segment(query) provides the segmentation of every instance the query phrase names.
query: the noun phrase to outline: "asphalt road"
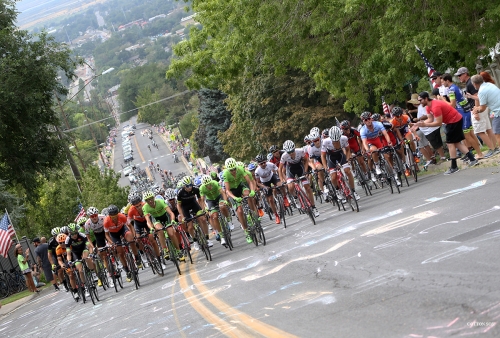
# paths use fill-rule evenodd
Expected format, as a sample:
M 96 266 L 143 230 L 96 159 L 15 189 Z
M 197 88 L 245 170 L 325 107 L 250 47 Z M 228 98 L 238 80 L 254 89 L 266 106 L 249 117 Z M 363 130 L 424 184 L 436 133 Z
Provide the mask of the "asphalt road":
M 450 176 L 424 176 L 416 183 L 402 189 L 401 194 L 390 194 L 388 190 L 376 191 L 372 197 L 361 196 L 359 213 L 333 210 L 331 205 L 318 205 L 321 214 L 314 226 L 307 217 L 296 214 L 287 219 L 287 229 L 265 220 L 266 247 L 246 243 L 238 226 L 233 233 L 234 248 L 232 252 L 216 243 L 212 249 L 213 261 L 209 262 L 196 251 L 194 264 L 182 263 L 181 277 L 169 265 L 165 277 L 154 276 L 148 269 L 140 273 L 141 287 L 137 292 L 130 282 L 116 294 L 114 290 L 100 291 L 101 300 L 98 305 L 75 303 L 67 293 L 47 291 L 1 319 L 0 334 L 5 337 L 50 336 L 87 336 L 91 333 L 103 337 L 189 337 L 235 337 L 276 336 L 325 337 L 433 337 L 468 336 L 499 337 L 500 300 L 499 283 L 500 204 L 498 190 L 500 179 L 498 167 L 469 169 Z

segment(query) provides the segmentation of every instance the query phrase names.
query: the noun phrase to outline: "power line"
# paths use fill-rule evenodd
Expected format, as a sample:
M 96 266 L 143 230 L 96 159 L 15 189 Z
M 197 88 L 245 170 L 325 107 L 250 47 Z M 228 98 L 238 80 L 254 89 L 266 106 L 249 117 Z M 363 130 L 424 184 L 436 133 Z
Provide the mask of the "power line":
M 166 98 L 161 99 L 147 104 L 140 107 L 135 108 L 128 111 L 117 114 L 118 115 L 126 114 L 151 105 L 164 101 L 189 93 L 194 92 L 191 90 L 187 90 L 180 93 L 175 94 Z M 114 116 L 110 116 L 103 119 L 79 126 L 71 129 L 65 130 L 64 133 L 70 132 L 90 125 L 102 122 L 106 120 L 114 118 Z

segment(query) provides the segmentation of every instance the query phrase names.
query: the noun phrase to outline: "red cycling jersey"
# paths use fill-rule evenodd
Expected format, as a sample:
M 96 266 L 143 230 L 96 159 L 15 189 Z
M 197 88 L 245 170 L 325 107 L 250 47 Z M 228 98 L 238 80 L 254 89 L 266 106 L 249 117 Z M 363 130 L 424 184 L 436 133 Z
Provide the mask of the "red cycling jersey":
M 360 150 L 360 146 L 358 142 L 358 137 L 360 137 L 360 133 L 354 128 L 350 128 L 350 134 L 348 135 L 343 134 L 348 138 L 349 148 L 351 149 L 352 153 L 358 153 Z

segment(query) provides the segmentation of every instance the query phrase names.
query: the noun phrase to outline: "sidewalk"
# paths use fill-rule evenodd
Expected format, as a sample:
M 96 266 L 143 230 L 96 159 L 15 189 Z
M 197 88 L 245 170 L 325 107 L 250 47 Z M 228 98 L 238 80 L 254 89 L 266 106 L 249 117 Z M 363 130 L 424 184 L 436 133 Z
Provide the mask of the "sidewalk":
M 37 294 L 32 294 L 25 297 L 8 304 L 4 305 L 0 308 L 0 317 L 2 317 L 12 312 L 21 306 L 27 303 L 34 298 L 40 296 Z M 44 292 L 41 290 L 40 294 Z

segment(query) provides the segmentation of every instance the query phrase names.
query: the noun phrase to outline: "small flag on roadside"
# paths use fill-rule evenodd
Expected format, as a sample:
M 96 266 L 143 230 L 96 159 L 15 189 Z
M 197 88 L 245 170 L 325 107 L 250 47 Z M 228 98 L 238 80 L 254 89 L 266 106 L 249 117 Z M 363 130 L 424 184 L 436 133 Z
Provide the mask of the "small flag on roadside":
M 427 68 L 428 75 L 432 83 L 432 87 L 435 88 L 439 87 L 436 84 L 434 79 L 432 79 L 432 75 L 436 72 L 434 68 L 430 63 L 421 50 L 415 45 L 417 51 L 423 60 Z
M 390 111 L 389 107 L 385 101 L 384 97 L 382 97 L 382 102 L 383 112 L 386 117 L 391 117 Z
M 81 219 L 80 218 L 84 217 L 86 213 L 85 210 L 81 205 L 80 203 L 80 208 L 81 208 L 79 213 L 76 217 L 74 221 L 74 223 L 79 223 L 77 222 Z
M 15 231 L 11 223 L 7 213 L 6 212 L 0 221 L 0 255 L 6 257 L 8 256 L 8 252 L 12 244 L 12 242 L 11 237 L 15 235 Z

